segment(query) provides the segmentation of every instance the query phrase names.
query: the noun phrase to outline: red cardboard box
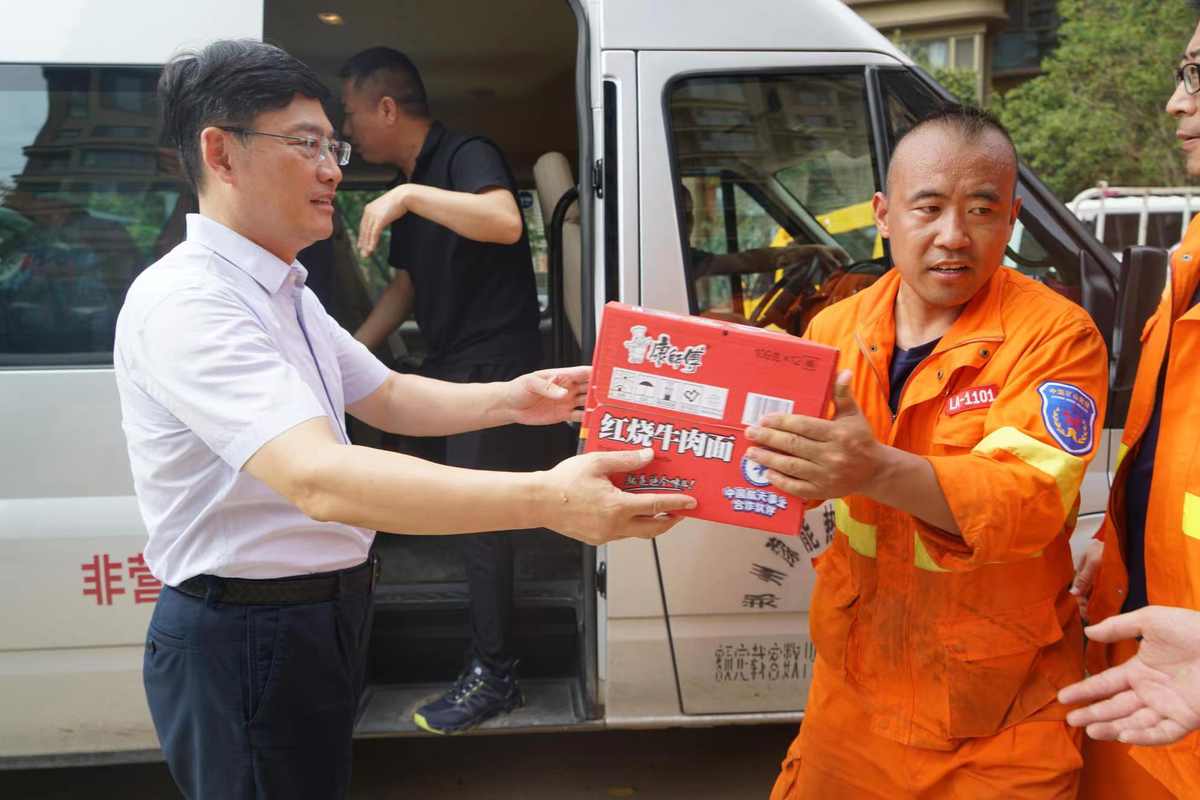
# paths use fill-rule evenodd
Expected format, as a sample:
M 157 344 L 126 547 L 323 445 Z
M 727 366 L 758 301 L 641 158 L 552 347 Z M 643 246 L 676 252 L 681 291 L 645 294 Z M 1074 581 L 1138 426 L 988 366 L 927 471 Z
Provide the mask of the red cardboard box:
M 803 524 L 804 502 L 780 492 L 766 481 L 763 468 L 744 455 L 750 445 L 742 433 L 769 411 L 826 417 L 837 365 L 837 349 L 783 334 L 743 325 L 613 303 L 606 304 L 595 349 L 583 431 L 586 452 L 654 447 L 656 458 L 640 471 L 612 475 L 615 485 L 629 492 L 684 492 L 697 499 L 697 508 L 683 513 L 692 517 L 797 536 Z

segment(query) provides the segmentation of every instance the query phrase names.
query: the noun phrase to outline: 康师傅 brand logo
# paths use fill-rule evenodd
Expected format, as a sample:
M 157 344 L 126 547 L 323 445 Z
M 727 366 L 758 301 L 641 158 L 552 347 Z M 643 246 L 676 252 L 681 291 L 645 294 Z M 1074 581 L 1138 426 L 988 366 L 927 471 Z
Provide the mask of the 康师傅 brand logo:
M 689 346 L 681 349 L 672 343 L 668 333 L 659 334 L 656 338 L 648 335 L 648 327 L 641 325 L 631 326 L 631 338 L 623 343 L 627 350 L 629 363 L 634 364 L 650 363 L 657 367 L 667 366 L 685 373 L 695 373 L 702 365 L 702 359 L 707 349 L 706 345 Z

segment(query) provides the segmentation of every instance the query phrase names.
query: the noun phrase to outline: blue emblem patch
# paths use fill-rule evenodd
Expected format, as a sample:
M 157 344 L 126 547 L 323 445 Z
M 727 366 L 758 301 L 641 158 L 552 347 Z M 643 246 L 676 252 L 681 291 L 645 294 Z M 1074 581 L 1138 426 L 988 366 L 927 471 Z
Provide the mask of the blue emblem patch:
M 1041 401 L 1042 419 L 1047 430 L 1057 443 L 1067 452 L 1073 455 L 1084 455 L 1092 449 L 1097 411 L 1097 405 L 1092 397 L 1074 385 L 1060 382 L 1046 381 L 1037 388 Z
M 771 484 L 766 475 L 767 468 L 746 456 L 744 456 L 741 463 L 741 470 L 744 478 L 749 484 L 760 487 L 765 487 Z

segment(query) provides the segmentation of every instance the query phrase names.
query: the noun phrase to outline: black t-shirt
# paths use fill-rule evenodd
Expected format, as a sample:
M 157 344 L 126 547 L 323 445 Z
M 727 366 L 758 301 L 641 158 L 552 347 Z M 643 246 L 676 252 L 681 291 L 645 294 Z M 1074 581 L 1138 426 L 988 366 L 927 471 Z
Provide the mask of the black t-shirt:
M 305 285 L 312 290 L 328 314 L 335 317 L 338 315 L 334 268 L 334 250 L 332 237 L 315 242 L 299 252 L 296 258 L 305 268 L 308 274 Z
M 895 346 L 889 368 L 889 405 L 893 414 L 896 414 L 904 386 L 915 368 L 930 355 L 940 341 L 940 338 L 905 350 Z
M 468 364 L 505 363 L 535 369 L 540 361 L 539 306 L 527 232 L 512 245 L 474 241 L 410 212 L 393 223 L 389 262 L 394 268 L 408 270 L 415 288 L 414 313 L 428 349 L 424 372 Z M 450 131 L 436 121 L 426 137 L 410 182 L 452 191 L 475 193 L 487 187 L 502 187 L 516 194 L 517 186 L 497 146 L 485 137 Z M 402 172 L 396 184 L 406 182 Z
M 1122 612 L 1132 611 L 1149 604 L 1147 595 L 1145 565 L 1145 524 L 1153 475 L 1155 456 L 1161 421 L 1164 387 L 1164 376 L 1167 364 L 1165 359 L 1158 378 L 1155 406 L 1149 422 L 1140 442 L 1125 485 L 1126 563 L 1128 578 L 1128 589 Z M 1200 301 L 1200 286 L 1190 300 L 1189 308 L 1196 306 Z

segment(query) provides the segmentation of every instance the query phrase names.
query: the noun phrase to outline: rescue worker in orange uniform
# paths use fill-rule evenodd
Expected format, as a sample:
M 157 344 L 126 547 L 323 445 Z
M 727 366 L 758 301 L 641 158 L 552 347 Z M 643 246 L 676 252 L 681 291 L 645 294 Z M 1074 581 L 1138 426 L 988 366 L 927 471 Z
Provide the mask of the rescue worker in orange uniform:
M 1159 307 L 1143 329 L 1141 358 L 1125 424 L 1106 518 L 1092 546 L 1082 559 L 1074 588 L 1085 619 L 1098 625 L 1088 629 L 1087 669 L 1094 677 L 1059 694 L 1063 702 L 1100 701 L 1070 714 L 1069 722 L 1087 727 L 1080 797 L 1089 800 L 1135 797 L 1139 800 L 1200 796 L 1200 692 L 1200 460 L 1200 376 L 1200 217 L 1195 218 L 1171 258 L 1169 276 Z M 1198 25 L 1176 71 L 1176 88 L 1165 109 L 1176 118 L 1190 176 L 1200 177 L 1200 64 L 1200 29 Z
M 1079 507 L 1079 489 L 1104 417 L 1108 365 L 1104 342 L 1084 309 L 1000 263 L 1018 217 L 1016 152 L 1004 128 L 986 112 L 952 106 L 920 122 L 896 146 L 886 190 L 873 198 L 877 228 L 889 240 L 894 268 L 868 288 L 816 315 L 806 336 L 841 350 L 832 419 L 770 414 L 748 430 L 752 458 L 764 465 L 774 486 L 803 499 L 836 498 L 836 540 L 816 562 L 817 581 L 810 610 L 810 630 L 818 655 L 802 726 L 773 789 L 772 800 L 848 798 L 1074 798 L 1078 785 L 1080 731 L 1069 727 L 1055 693 L 1082 676 L 1083 639 L 1077 602 L 1068 591 L 1074 572 L 1069 542 Z

